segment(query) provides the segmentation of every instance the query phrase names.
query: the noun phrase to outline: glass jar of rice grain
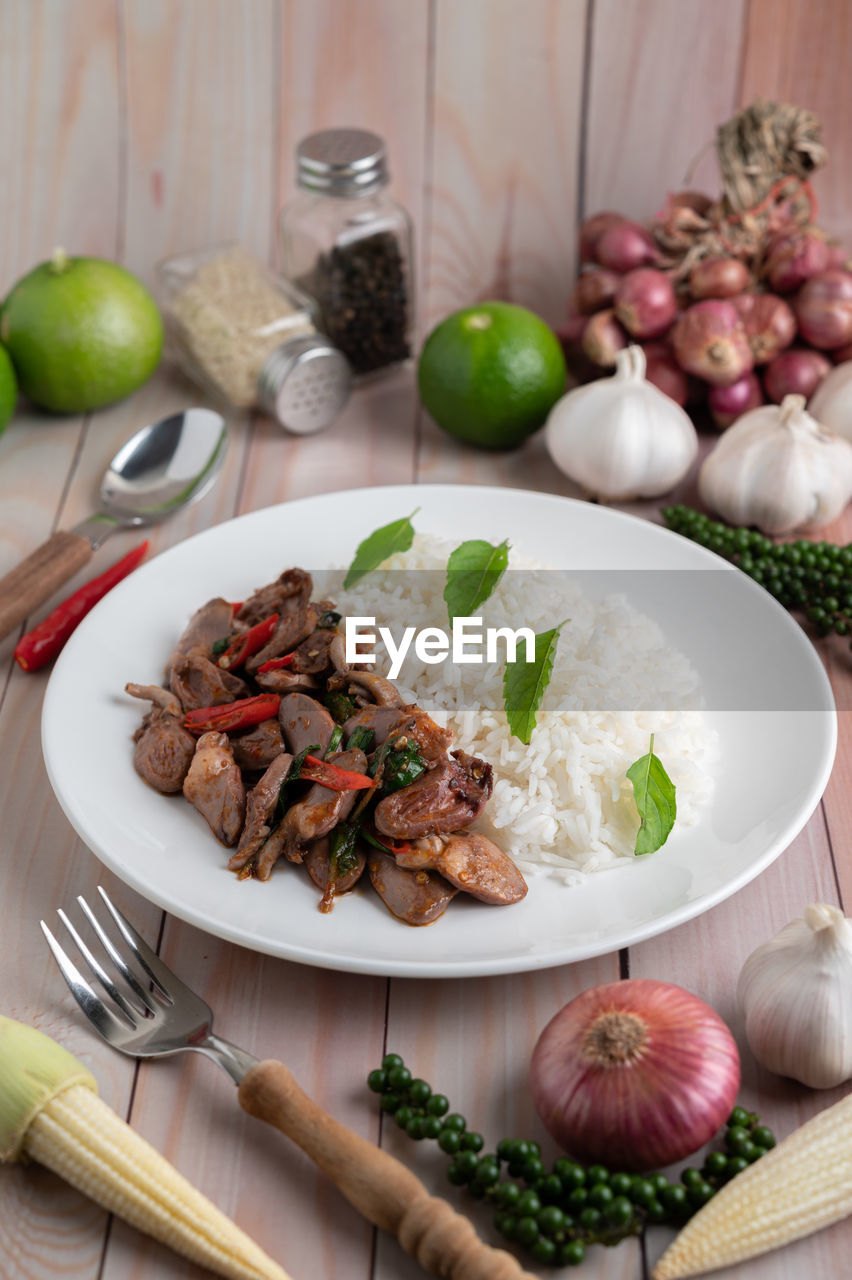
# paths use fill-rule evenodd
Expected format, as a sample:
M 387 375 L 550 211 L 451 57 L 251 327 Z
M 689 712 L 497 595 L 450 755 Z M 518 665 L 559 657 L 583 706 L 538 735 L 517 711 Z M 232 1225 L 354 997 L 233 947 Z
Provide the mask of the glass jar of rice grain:
M 347 400 L 350 383 L 350 368 L 344 356 L 315 326 L 313 302 L 293 285 L 262 266 L 241 245 L 227 244 L 161 261 L 157 269 L 170 348 L 183 370 L 214 399 L 238 409 L 261 408 L 294 434 L 308 434 L 322 429 L 336 417 Z

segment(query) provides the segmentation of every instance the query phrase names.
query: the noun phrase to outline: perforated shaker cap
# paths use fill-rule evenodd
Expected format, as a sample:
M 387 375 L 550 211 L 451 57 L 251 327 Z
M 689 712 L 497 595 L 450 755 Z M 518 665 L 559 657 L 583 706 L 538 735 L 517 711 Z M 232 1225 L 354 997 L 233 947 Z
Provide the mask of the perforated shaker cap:
M 351 380 L 350 368 L 343 354 L 325 338 L 317 333 L 291 339 L 275 349 L 267 359 L 258 378 L 258 398 L 260 405 L 291 433 L 301 435 L 312 434 L 328 426 L 342 409 L 348 398 Z
M 334 195 L 355 195 L 364 194 L 386 184 L 388 180 L 386 151 L 383 139 L 371 131 L 348 128 L 333 128 L 314 133 L 302 140 L 297 148 L 297 179 L 300 186 Z

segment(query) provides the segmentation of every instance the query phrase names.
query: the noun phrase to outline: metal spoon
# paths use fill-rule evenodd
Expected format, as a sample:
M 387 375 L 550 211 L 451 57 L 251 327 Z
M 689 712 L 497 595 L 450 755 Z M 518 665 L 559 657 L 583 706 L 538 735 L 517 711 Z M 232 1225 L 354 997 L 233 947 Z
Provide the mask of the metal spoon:
M 206 493 L 217 477 L 226 453 L 227 425 L 220 414 L 205 408 L 194 407 L 144 427 L 122 446 L 108 467 L 100 486 L 100 510 L 70 530 L 58 532 L 0 580 L 0 639 L 4 638 L 56 589 L 83 567 L 110 533 L 120 527 L 148 525 L 159 521 Z

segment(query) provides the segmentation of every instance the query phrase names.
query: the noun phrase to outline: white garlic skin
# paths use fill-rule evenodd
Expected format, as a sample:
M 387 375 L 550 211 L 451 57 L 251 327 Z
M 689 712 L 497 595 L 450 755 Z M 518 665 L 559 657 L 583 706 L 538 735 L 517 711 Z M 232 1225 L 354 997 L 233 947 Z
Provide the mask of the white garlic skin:
M 852 360 L 846 360 L 831 370 L 824 379 L 811 399 L 808 409 L 812 416 L 832 431 L 852 442 Z
M 852 924 L 837 907 L 814 903 L 806 908 L 802 917 L 786 925 L 778 935 L 755 950 L 745 962 L 738 981 L 737 998 L 745 1017 L 745 1035 L 756 1060 L 775 1074 L 792 1078 L 814 1089 L 831 1088 L 852 1077 Z
M 552 408 L 545 427 L 545 442 L 556 466 L 592 496 L 609 500 L 656 497 L 671 490 L 687 473 L 698 451 L 697 433 L 688 415 L 669 397 L 644 378 L 646 363 L 643 349 L 633 345 L 616 353 L 616 371 L 613 377 L 600 379 L 567 392 Z
M 767 535 L 783 534 L 828 523 L 841 513 L 852 496 L 852 443 L 827 430 L 805 410 L 805 397 L 790 395 L 778 406 L 766 405 L 742 415 L 721 437 L 700 468 L 698 487 L 702 502 L 730 523 L 739 526 L 754 525 Z

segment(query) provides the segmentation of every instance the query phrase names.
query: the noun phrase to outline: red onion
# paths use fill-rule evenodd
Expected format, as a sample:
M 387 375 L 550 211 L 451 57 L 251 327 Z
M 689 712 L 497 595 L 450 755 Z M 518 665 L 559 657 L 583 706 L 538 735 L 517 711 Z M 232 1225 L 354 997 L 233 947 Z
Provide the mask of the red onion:
M 848 360 L 852 359 L 852 342 L 840 348 L 834 349 L 831 353 L 832 358 L 836 364 L 844 363 Z
M 771 401 L 780 404 L 787 395 L 801 395 L 809 400 L 833 366 L 830 360 L 820 352 L 802 348 L 794 348 L 778 354 L 766 367 L 764 378 L 766 393 Z
M 689 378 L 677 364 L 670 347 L 664 342 L 649 342 L 642 345 L 646 358 L 646 367 L 645 378 L 682 407 L 686 405 L 689 394 Z
M 729 298 L 741 293 L 750 283 L 751 277 L 746 265 L 738 259 L 727 257 L 704 258 L 693 268 L 689 278 L 689 290 L 694 299 L 720 298 Z
M 640 268 L 630 272 L 621 280 L 615 295 L 615 315 L 633 337 L 648 339 L 657 337 L 666 332 L 678 314 L 674 289 L 668 276 L 655 268 Z
M 603 233 L 611 227 L 625 221 L 624 215 L 609 211 L 603 211 L 590 216 L 581 223 L 579 235 L 579 254 L 581 262 L 595 261 L 598 241 Z
M 573 304 L 577 311 L 583 315 L 589 315 L 612 305 L 620 279 L 618 274 L 602 268 L 594 268 L 582 272 L 578 278 L 574 292 Z
M 741 1079 L 737 1045 L 724 1022 L 704 1002 L 679 986 L 649 979 L 629 979 L 599 986 L 581 994 L 557 1013 L 539 1037 L 531 1060 L 531 1086 L 534 1104 L 545 1127 L 558 1144 L 579 1160 L 603 1163 L 617 1170 L 653 1170 L 684 1158 L 706 1143 L 726 1120 L 734 1104 Z
M 601 265 L 617 272 L 627 272 L 639 267 L 655 263 L 658 255 L 653 241 L 647 231 L 636 223 L 624 220 L 611 226 L 599 237 L 596 247 L 596 256 Z
M 730 300 L 740 315 L 756 366 L 768 362 L 779 352 L 791 344 L 796 334 L 796 322 L 792 309 L 784 300 L 772 294 L 745 294 Z
M 803 285 L 793 304 L 801 337 L 812 346 L 828 350 L 843 346 L 852 341 L 852 274 L 837 270 L 833 270 L 811 278 Z
M 581 342 L 582 349 L 587 357 L 602 367 L 613 367 L 615 363 L 615 353 L 627 346 L 627 336 L 615 317 L 614 310 L 608 309 L 597 313 L 588 319 Z
M 736 382 L 727 387 L 719 386 L 711 386 L 708 393 L 708 402 L 712 417 L 718 428 L 725 429 L 744 413 L 758 407 L 764 403 L 764 395 L 759 379 L 754 373 L 750 372 Z
M 828 243 L 828 259 L 826 270 L 832 270 L 836 269 L 849 271 L 852 266 L 852 257 L 845 245 L 837 243 Z
M 729 386 L 745 375 L 753 367 L 753 356 L 737 310 L 730 302 L 722 300 L 705 300 L 692 305 L 679 317 L 672 331 L 672 339 L 676 358 L 681 368 L 702 378 L 714 385 Z
M 778 292 L 787 293 L 798 289 L 806 280 L 825 271 L 829 264 L 829 249 L 823 237 L 809 231 L 784 235 L 775 240 L 771 246 L 767 262 L 767 275 L 772 288 Z

